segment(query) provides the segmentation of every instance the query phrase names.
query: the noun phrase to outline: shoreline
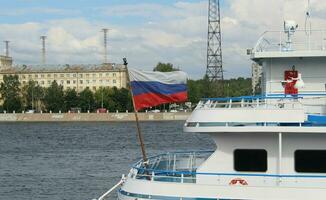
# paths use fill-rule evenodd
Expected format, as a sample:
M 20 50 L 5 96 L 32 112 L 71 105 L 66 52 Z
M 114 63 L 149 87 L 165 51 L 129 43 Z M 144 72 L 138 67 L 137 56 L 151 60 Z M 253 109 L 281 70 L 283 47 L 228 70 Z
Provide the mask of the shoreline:
M 35 113 L 31 114 L 27 113 L 5 113 L 7 114 L 2 113 L 0 116 L 0 123 L 3 122 L 130 122 L 135 121 L 135 117 L 134 113 Z M 179 113 L 138 113 L 139 120 L 142 121 L 184 121 L 190 116 L 191 112 L 181 112 Z

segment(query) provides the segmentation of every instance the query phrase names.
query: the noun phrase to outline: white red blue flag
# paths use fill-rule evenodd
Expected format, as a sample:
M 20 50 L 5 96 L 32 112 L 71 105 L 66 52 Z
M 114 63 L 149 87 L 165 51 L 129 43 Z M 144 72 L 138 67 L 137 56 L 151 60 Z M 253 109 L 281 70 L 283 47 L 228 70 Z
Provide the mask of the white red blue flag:
M 136 110 L 138 111 L 145 108 L 156 106 L 161 104 L 179 102 L 184 102 L 188 99 L 187 90 L 187 74 L 181 71 L 167 72 L 163 72 L 141 71 L 133 69 L 129 69 L 129 74 L 131 87 Z

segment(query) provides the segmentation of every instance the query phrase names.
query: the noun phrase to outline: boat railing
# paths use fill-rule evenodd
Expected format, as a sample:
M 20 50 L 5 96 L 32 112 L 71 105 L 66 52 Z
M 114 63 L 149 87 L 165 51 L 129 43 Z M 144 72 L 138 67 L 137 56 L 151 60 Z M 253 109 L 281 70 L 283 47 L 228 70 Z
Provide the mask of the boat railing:
M 258 40 L 255 46 L 252 50 L 253 53 L 258 52 L 263 52 L 276 51 L 280 52 L 303 51 L 326 51 L 326 30 L 296 30 L 293 34 L 289 40 L 287 32 L 281 31 L 268 31 L 264 32 Z
M 243 180 L 250 186 L 277 186 L 290 187 L 294 186 L 299 187 L 313 187 L 322 185 L 326 186 L 326 176 L 321 175 L 293 174 L 289 175 L 285 174 L 271 174 L 263 173 L 259 174 L 255 173 L 206 173 L 197 171 L 198 165 L 193 167 L 192 166 L 187 169 L 183 169 L 184 167 L 179 168 L 176 166 L 172 167 L 157 167 L 158 165 L 154 163 L 157 162 L 158 158 L 163 156 L 167 158 L 172 155 L 171 163 L 173 163 L 175 159 L 180 161 L 179 156 L 183 154 L 182 158 L 185 158 L 184 154 L 189 156 L 195 155 L 206 160 L 212 153 L 212 151 L 206 151 L 204 152 L 196 152 L 195 154 L 191 152 L 187 153 L 170 153 L 153 157 L 149 159 L 149 162 L 155 165 L 145 165 L 142 160 L 136 163 L 131 170 L 128 177 L 133 179 L 145 181 L 167 182 L 176 183 L 187 183 L 192 184 L 199 183 L 200 180 L 213 180 L 214 185 L 227 186 L 232 186 L 234 182 L 236 185 L 238 180 Z M 199 162 L 202 163 L 203 159 Z
M 245 108 L 249 109 L 251 108 L 262 109 L 266 108 L 271 109 L 273 108 L 278 109 L 301 109 L 308 106 L 313 107 L 326 107 L 326 94 L 317 94 L 313 95 L 307 94 L 302 94 L 298 95 L 282 95 L 260 96 L 245 96 L 239 97 L 217 98 L 206 98 L 202 99 L 197 105 L 196 109 L 217 109 L 221 108 L 223 109 L 230 108 L 228 109 L 237 108 Z
M 216 109 L 221 108 L 225 109 L 242 108 L 249 108 L 247 109 L 256 108 L 274 108 L 278 109 L 287 108 L 287 109 L 291 108 L 295 109 L 300 108 L 302 108 L 303 104 L 301 102 L 301 97 L 273 97 L 251 96 L 246 96 L 244 97 L 221 98 L 210 98 L 202 99 L 198 104 L 196 108 L 197 109 Z
M 134 165 L 129 175 L 130 177 L 140 179 L 152 179 L 152 178 L 156 179 L 161 178 L 162 180 L 172 178 L 179 175 L 186 179 L 193 180 L 188 177 L 191 173 L 196 171 L 199 166 L 214 152 L 212 151 L 198 151 L 194 152 L 180 152 L 163 154 L 149 158 L 145 164 L 142 159 Z

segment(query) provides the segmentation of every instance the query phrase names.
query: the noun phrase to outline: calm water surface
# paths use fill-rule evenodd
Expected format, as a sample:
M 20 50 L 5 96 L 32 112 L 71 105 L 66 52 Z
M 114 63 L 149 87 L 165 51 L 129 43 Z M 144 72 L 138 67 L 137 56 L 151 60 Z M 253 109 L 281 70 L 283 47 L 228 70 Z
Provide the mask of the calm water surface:
M 35 200 L 88 200 L 98 197 L 117 182 L 121 178 L 121 174 L 127 174 L 131 165 L 140 158 L 141 153 L 137 141 L 134 123 L 1 123 L 0 128 L 0 200 L 24 200 L 28 199 Z M 194 134 L 182 132 L 183 122 L 147 122 L 141 124 L 144 135 L 147 150 L 149 155 L 153 155 L 170 151 L 214 149 L 214 145 L 207 135 Z

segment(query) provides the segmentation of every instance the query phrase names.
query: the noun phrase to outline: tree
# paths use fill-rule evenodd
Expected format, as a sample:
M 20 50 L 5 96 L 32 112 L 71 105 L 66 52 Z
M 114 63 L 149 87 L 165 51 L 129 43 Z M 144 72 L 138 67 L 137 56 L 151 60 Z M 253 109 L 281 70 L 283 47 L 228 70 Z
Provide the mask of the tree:
M 68 110 L 72 110 L 70 109 L 74 108 L 78 107 L 78 95 L 75 89 L 69 89 L 65 91 L 64 97 L 65 107 Z
M 129 90 L 128 90 L 124 88 L 118 89 L 115 86 L 113 89 L 115 95 L 114 95 L 113 99 L 115 100 L 116 104 L 116 110 L 122 111 L 126 111 L 127 110 L 132 111 L 133 109 L 131 96 Z
M 41 86 L 40 87 L 36 81 L 30 80 L 27 85 L 23 86 L 22 91 L 25 109 L 31 109 L 40 110 L 41 102 L 42 104 L 41 100 L 43 100 L 44 96 L 44 90 Z
M 44 102 L 45 106 L 48 111 L 56 112 L 61 111 L 65 111 L 64 100 L 64 95 L 63 86 L 59 85 L 58 85 L 56 81 L 53 81 L 50 87 L 46 89 L 44 98 Z
M 85 88 L 81 93 L 80 91 L 79 98 L 79 106 L 83 112 L 92 111 L 94 110 L 95 101 L 93 92 L 88 88 Z
M 174 68 L 173 64 L 169 63 L 163 63 L 159 62 L 153 70 L 153 71 L 166 72 L 178 71 L 180 69 Z
M 3 101 L 3 109 L 9 112 L 13 112 L 14 111 L 18 112 L 22 110 L 22 101 L 20 88 L 20 84 L 19 79 L 17 75 L 8 75 L 10 76 L 5 75 L 3 78 L 3 82 L 1 84 L 0 89 L 1 97 Z

